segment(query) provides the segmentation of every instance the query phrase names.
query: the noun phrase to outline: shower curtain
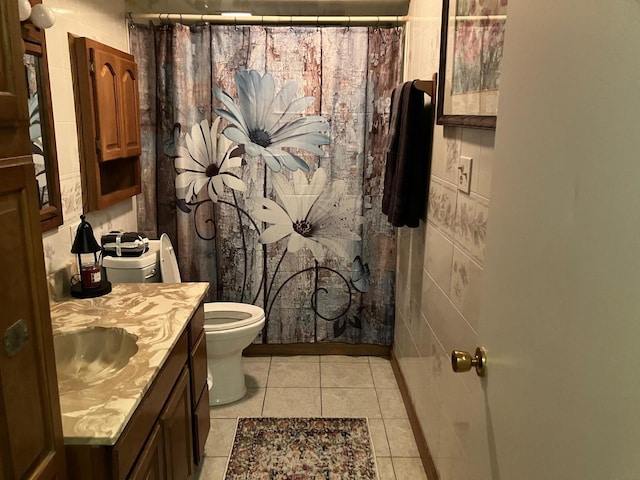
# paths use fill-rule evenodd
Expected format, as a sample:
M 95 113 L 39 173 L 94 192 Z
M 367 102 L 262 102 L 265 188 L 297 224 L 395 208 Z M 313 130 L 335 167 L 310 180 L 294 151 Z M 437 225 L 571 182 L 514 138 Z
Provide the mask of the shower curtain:
M 131 27 L 131 50 L 138 64 L 143 143 L 142 162 L 143 192 L 137 199 L 139 230 L 154 238 L 166 231 L 176 250 L 183 281 L 205 281 L 211 284 L 208 300 L 252 303 L 264 307 L 267 319 L 259 343 L 339 342 L 390 345 L 394 333 L 395 232 L 381 211 L 385 146 L 391 90 L 401 79 L 403 28 L 185 26 L 177 25 Z

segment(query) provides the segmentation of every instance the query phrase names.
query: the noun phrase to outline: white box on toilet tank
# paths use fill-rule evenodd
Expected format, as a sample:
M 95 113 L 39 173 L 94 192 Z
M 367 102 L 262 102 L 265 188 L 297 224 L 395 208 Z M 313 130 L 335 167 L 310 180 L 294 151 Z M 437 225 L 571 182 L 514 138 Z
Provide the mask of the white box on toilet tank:
M 149 250 L 138 257 L 123 257 L 107 256 L 103 258 L 103 264 L 108 280 L 113 283 L 157 283 L 161 282 L 161 275 L 159 265 L 159 241 L 149 241 Z

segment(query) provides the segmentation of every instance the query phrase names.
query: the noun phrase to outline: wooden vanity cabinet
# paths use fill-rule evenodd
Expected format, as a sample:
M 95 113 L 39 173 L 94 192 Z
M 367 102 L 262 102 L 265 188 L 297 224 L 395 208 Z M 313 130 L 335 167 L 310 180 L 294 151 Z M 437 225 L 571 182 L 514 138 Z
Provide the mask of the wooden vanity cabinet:
M 70 479 L 114 480 L 131 479 L 186 480 L 194 474 L 196 465 L 203 459 L 204 447 L 209 430 L 208 390 L 206 383 L 206 342 L 204 342 L 204 375 L 202 371 L 202 343 L 192 343 L 191 338 L 197 334 L 199 339 L 204 338 L 204 311 L 202 303 L 192 316 L 186 329 L 170 353 L 168 358 L 114 446 L 66 445 L 68 472 Z M 201 404 L 192 401 L 192 391 L 198 391 L 198 399 L 207 398 L 205 422 L 202 411 L 196 413 L 196 407 Z M 202 397 L 202 388 L 207 394 Z
M 141 192 L 140 164 L 141 138 L 137 67 L 133 56 L 88 38 L 71 36 L 74 87 L 79 138 L 85 212 L 103 208 Z

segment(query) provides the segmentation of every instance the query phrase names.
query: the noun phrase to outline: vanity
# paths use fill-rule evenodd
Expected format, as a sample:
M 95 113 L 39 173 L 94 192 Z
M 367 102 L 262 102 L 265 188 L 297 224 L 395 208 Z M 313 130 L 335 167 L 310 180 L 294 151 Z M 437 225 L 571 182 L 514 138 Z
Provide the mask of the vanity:
M 104 296 L 91 299 L 71 299 L 50 303 L 54 339 L 68 479 L 188 479 L 202 461 L 210 423 L 207 381 L 207 363 L 203 301 L 208 288 L 207 283 L 188 283 L 174 284 L 148 283 L 144 284 L 114 284 L 112 292 Z

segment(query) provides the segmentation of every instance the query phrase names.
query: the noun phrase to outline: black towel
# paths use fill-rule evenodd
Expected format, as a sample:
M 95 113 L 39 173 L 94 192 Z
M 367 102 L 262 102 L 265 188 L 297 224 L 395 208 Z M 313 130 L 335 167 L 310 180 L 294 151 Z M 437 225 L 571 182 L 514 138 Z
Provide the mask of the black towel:
M 432 103 L 425 104 L 425 94 L 413 86 L 413 82 L 406 82 L 395 88 L 392 94 L 389 134 L 386 151 L 386 163 L 382 211 L 387 215 L 391 224 L 397 227 L 418 227 L 420 219 L 424 216 L 429 184 L 429 176 L 431 160 L 433 120 Z

